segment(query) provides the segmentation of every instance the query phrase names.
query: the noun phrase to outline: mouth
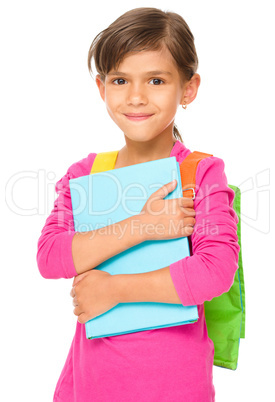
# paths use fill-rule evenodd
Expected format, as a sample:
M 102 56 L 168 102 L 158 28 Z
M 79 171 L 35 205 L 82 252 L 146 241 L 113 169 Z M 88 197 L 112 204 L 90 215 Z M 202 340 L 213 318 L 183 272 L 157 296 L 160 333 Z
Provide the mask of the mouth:
M 152 116 L 153 116 L 153 114 L 137 113 L 128 113 L 124 114 L 126 118 L 132 121 L 141 121 L 146 120 Z

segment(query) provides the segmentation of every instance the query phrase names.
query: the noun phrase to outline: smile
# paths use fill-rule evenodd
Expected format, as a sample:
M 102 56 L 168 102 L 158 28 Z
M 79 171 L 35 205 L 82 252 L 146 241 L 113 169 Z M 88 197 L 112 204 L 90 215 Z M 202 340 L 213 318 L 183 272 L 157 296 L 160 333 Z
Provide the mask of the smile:
M 131 113 L 129 114 L 125 114 L 125 117 L 130 120 L 133 121 L 142 121 L 147 119 L 151 117 L 152 116 L 154 115 L 152 114 L 145 114 L 139 113 L 133 114 L 135 113 Z

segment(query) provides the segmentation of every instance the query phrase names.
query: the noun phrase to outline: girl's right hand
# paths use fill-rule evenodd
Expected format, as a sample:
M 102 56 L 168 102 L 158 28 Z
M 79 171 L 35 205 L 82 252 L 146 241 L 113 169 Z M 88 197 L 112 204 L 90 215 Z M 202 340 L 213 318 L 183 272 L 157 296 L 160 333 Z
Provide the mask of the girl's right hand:
M 146 240 L 159 240 L 170 239 L 189 236 L 193 233 L 193 227 L 195 224 L 195 217 L 194 203 L 192 199 L 183 197 L 179 198 L 164 200 L 163 198 L 167 196 L 170 192 L 174 190 L 177 184 L 177 180 L 175 180 L 164 185 L 156 191 L 149 197 L 139 215 L 142 217 L 143 224 L 142 231 Z

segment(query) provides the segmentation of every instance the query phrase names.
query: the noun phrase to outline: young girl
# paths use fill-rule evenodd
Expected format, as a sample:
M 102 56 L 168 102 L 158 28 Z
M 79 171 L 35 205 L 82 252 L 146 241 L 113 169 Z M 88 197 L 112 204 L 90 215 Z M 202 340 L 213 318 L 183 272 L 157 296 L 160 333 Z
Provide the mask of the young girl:
M 90 173 L 96 154 L 91 152 L 87 157 L 71 166 L 64 177 L 56 183 L 56 190 L 59 195 L 45 224 L 38 242 L 37 262 L 41 275 L 46 278 L 75 278 L 71 292 L 75 314 L 78 318 L 75 335 L 65 364 L 57 384 L 54 395 L 54 402 L 119 402 L 140 401 L 156 402 L 163 401 L 207 402 L 214 401 L 215 394 L 212 376 L 214 349 L 207 333 L 203 303 L 227 291 L 232 284 L 238 261 L 237 217 L 232 207 L 234 192 L 228 187 L 222 159 L 210 156 L 199 163 L 196 175 L 196 200 L 184 198 L 164 200 L 165 196 L 175 188 L 176 183 L 168 183 L 150 196 L 139 214 L 113 225 L 108 233 L 97 230 L 79 234 L 74 231 L 69 184 L 69 180 Z M 201 77 L 196 73 L 198 62 L 193 36 L 187 24 L 178 14 L 151 8 L 140 8 L 126 12 L 95 38 L 89 50 L 88 63 L 90 71 L 93 57 L 98 74 L 95 79 L 101 96 L 106 105 L 108 113 L 124 134 L 126 144 L 118 153 L 115 168 L 174 156 L 180 164 L 191 151 L 183 145 L 181 137 L 173 122 L 179 105 L 184 108 L 196 98 Z M 156 302 L 198 305 L 199 319 L 196 323 L 91 340 L 86 339 L 84 323 L 122 302 Z M 92 268 L 115 255 L 143 241 L 175 238 L 191 235 L 193 255 L 158 270 L 141 274 L 114 275 Z M 132 231 L 132 218 L 138 219 L 140 230 Z M 151 228 L 162 227 L 161 233 Z

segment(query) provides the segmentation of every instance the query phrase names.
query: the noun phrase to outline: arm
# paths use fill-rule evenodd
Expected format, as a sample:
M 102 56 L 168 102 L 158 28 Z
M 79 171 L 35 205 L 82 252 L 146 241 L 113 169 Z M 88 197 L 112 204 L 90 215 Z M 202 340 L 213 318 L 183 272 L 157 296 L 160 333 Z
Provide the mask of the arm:
M 115 275 L 113 281 L 118 302 L 151 302 L 180 303 L 186 306 L 200 304 L 229 290 L 233 282 L 235 273 L 238 266 L 238 256 L 239 248 L 237 234 L 237 216 L 233 208 L 234 193 L 227 185 L 227 181 L 224 171 L 224 162 L 218 158 L 212 157 L 201 161 L 198 167 L 196 181 L 199 188 L 194 204 L 196 215 L 196 223 L 191 237 L 193 250 L 193 255 L 176 262 L 167 267 L 154 271 L 142 274 L 135 274 Z
M 88 157 L 72 165 L 68 170 L 66 175 L 57 182 L 55 189 L 58 197 L 55 201 L 53 210 L 47 219 L 38 242 L 37 261 L 38 267 L 41 274 L 44 278 L 71 278 L 79 274 L 92 269 L 102 262 L 123 251 L 143 241 L 143 236 L 137 231 L 130 233 L 131 227 L 131 222 L 137 217 L 132 217 L 116 224 L 110 225 L 111 229 L 108 233 L 102 234 L 100 229 L 84 233 L 78 233 L 74 231 L 74 226 L 69 183 L 70 179 L 89 174 L 94 159 L 97 154 L 90 154 Z
M 70 294 L 73 298 L 73 305 L 75 306 L 74 313 L 78 317 L 78 321 L 83 324 L 89 320 L 94 318 L 104 313 L 114 307 L 119 303 L 145 301 L 151 302 L 174 303 L 180 304 L 181 303 L 171 279 L 168 266 L 166 268 L 155 271 L 141 274 L 112 275 L 102 270 L 91 270 L 75 277 Z
M 146 240 L 140 231 L 133 231 L 133 223 L 137 219 L 141 220 L 142 218 L 136 215 L 108 226 L 108 230 L 99 229 L 82 233 L 75 233 L 75 234 L 72 240 L 72 256 L 77 274 L 83 273 L 94 268 L 101 263 L 119 253 Z
M 117 303 L 146 302 L 156 302 L 163 303 L 182 304 L 171 278 L 169 266 L 167 267 L 153 271 L 140 274 L 121 274 L 112 276 L 113 286 L 115 296 Z

